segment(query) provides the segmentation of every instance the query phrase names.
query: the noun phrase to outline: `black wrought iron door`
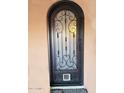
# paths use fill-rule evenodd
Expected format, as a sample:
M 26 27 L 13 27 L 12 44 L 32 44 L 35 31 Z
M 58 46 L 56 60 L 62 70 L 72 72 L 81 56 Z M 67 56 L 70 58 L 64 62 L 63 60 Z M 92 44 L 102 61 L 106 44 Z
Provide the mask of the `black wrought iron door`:
M 49 17 L 49 31 L 50 51 L 50 68 L 51 76 L 50 74 L 51 81 L 51 85 L 78 85 L 83 84 L 83 47 L 83 31 L 80 30 L 83 30 L 83 21 L 81 17 L 76 14 L 77 13 L 70 8 L 72 7 L 68 8 L 65 2 L 65 7 L 61 8 L 50 16 Z

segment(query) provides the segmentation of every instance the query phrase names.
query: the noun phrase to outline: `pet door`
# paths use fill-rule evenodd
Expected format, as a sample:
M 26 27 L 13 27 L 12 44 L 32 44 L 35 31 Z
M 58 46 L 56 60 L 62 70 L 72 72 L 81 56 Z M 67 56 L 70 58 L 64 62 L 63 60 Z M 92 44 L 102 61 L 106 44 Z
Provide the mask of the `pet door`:
M 84 17 L 82 9 L 76 4 L 72 1 L 67 1 L 63 0 L 56 3 L 50 8 L 48 15 L 48 24 L 49 34 L 48 38 L 49 44 L 49 54 L 50 72 L 50 85 L 53 86 L 78 86 L 83 85 L 83 68 L 84 70 L 83 64 L 84 58 L 83 60 L 84 54 L 84 50 L 83 52 L 84 46 Z

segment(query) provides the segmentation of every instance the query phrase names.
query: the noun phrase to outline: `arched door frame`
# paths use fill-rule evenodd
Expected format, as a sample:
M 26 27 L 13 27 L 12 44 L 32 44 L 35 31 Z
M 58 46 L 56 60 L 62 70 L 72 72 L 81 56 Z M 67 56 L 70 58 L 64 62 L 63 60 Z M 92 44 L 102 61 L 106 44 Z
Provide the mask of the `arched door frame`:
M 61 0 L 63 1 L 59 1 L 52 5 L 49 10 L 48 13 L 47 17 L 48 27 L 48 46 L 49 52 L 48 54 L 50 67 L 49 71 L 50 69 L 50 85 L 53 86 L 64 86 L 68 85 L 66 86 L 75 85 L 83 85 L 84 83 L 84 14 L 80 6 L 75 3 L 75 2 L 68 0 Z M 52 60 L 51 51 L 52 53 L 51 48 L 51 44 L 52 42 L 50 38 L 51 38 L 51 19 L 54 18 L 55 14 L 59 12 L 60 11 L 62 10 L 68 10 L 73 11 L 73 12 L 75 15 L 77 19 L 78 31 L 78 38 L 79 50 L 80 50 L 78 55 L 79 55 L 80 64 L 79 67 L 79 81 L 74 83 L 73 82 L 65 83 L 59 83 L 61 84 L 53 82 L 53 73 L 52 75 L 53 71 Z

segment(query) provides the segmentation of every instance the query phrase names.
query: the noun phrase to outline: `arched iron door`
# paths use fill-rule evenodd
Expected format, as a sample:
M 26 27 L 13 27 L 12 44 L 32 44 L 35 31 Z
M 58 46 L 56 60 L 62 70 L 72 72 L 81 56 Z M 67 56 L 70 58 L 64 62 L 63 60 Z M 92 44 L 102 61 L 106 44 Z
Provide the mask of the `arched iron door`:
M 74 85 L 83 85 L 83 72 L 84 50 L 83 52 L 84 46 L 84 16 L 81 8 L 75 3 L 71 1 L 60 1 L 56 3 L 50 8 L 48 15 L 48 19 L 49 39 L 48 38 L 49 44 L 49 53 L 50 71 L 50 82 L 51 86 L 62 86 L 69 85 L 67 86 Z

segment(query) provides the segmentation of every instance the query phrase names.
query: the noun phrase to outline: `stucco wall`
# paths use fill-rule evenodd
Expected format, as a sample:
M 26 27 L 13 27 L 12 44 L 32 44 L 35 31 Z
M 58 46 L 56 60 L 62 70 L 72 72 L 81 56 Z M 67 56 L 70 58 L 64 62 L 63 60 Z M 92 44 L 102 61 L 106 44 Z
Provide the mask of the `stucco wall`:
M 47 34 L 47 14 L 48 10 L 52 4 L 56 2 L 58 0 L 29 0 L 29 63 L 29 83 L 29 93 L 49 93 L 49 88 L 50 90 L 49 83 L 49 78 L 48 61 Z M 85 38 L 84 36 L 85 41 L 84 46 L 85 46 L 84 50 L 85 74 L 85 85 L 89 92 L 90 93 L 96 93 L 95 88 L 97 87 L 95 86 L 96 80 L 95 82 L 96 76 L 95 70 L 96 62 L 96 45 L 96 31 L 95 27 L 96 15 L 95 8 L 96 4 L 95 0 L 74 0 L 77 4 L 81 6 L 84 12 L 85 16 Z

